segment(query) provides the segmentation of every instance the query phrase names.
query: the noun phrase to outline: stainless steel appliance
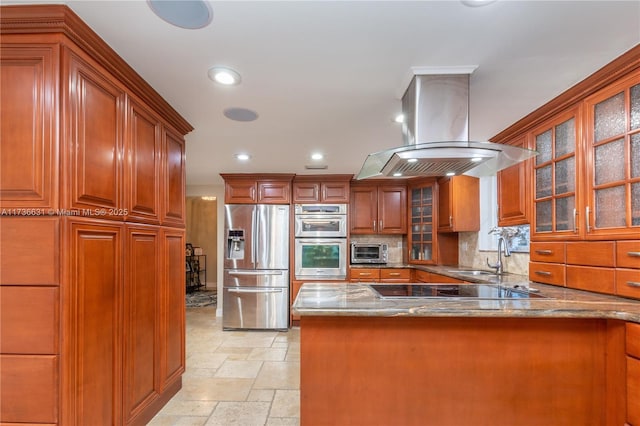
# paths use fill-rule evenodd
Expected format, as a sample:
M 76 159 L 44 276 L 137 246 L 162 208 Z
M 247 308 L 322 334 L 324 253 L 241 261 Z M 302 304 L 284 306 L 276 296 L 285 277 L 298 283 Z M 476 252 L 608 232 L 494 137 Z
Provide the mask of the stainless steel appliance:
M 362 243 L 352 242 L 350 249 L 351 264 L 386 264 L 388 260 L 388 245 L 381 243 Z
M 270 329 L 287 330 L 289 324 L 289 205 L 225 205 L 225 249 L 223 291 L 223 329 Z
M 295 237 L 303 237 L 320 238 L 327 237 L 331 238 L 347 236 L 347 204 L 295 204 Z
M 347 243 L 345 238 L 295 238 L 295 275 L 297 280 L 312 280 L 346 279 L 347 255 Z

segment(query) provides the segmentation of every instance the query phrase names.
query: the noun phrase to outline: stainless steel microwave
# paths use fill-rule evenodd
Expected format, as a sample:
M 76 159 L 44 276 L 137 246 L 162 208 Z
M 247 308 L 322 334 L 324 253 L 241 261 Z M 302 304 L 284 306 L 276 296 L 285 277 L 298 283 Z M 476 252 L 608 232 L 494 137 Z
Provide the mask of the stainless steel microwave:
M 326 238 L 347 237 L 347 223 L 346 204 L 332 205 L 315 205 L 297 204 L 295 207 L 295 237 Z
M 386 264 L 388 260 L 388 245 L 381 243 L 351 243 L 351 264 Z

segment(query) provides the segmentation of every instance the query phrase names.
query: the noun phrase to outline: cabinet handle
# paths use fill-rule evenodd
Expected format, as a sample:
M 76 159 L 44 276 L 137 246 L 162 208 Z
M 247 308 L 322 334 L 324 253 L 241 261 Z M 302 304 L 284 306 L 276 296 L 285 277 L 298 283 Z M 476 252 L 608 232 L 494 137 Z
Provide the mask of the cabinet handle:
M 535 250 L 536 253 L 540 255 L 551 255 L 553 254 L 552 250 Z
M 577 219 L 577 210 L 575 207 L 573 210 L 573 229 L 574 233 L 576 233 L 578 232 Z
M 390 275 L 388 276 L 398 276 L 401 274 L 397 272 L 393 272 L 388 274 Z
M 452 220 L 453 222 L 453 219 L 451 215 L 449 217 L 449 227 L 453 227 Z
M 640 288 L 640 282 L 627 281 L 626 284 L 627 286 L 635 288 Z
M 359 273 L 360 276 L 369 276 L 372 274 L 370 273 Z
M 627 255 L 631 257 L 640 257 L 640 252 L 627 252 Z
M 587 233 L 591 232 L 590 221 L 589 223 L 590 207 L 588 206 L 586 206 L 585 210 L 586 212 L 585 217 L 586 227 L 586 231 Z
M 550 276 L 552 275 L 551 272 L 545 271 L 535 271 L 535 274 L 543 276 Z
M 376 231 L 376 220 L 373 220 L 373 230 Z
M 379 222 L 379 228 L 378 226 L 379 231 L 382 231 L 383 229 L 383 223 L 381 219 Z

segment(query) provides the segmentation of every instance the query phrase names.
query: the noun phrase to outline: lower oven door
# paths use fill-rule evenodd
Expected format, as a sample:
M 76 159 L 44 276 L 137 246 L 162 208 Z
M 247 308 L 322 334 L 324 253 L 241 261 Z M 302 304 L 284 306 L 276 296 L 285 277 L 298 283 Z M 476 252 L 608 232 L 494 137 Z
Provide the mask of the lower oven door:
M 341 280 L 346 279 L 347 255 L 347 246 L 346 239 L 340 238 L 333 239 L 327 238 L 296 238 L 295 243 L 295 276 L 297 280 Z
M 288 330 L 289 320 L 289 289 L 285 287 L 224 287 L 223 292 L 223 329 L 227 330 L 238 329 L 267 329 Z

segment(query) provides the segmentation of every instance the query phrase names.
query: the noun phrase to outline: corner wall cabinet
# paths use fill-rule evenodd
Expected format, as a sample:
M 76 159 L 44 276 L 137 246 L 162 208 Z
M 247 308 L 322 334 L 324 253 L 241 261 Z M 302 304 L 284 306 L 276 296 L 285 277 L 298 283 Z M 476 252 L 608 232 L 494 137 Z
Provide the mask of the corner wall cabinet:
M 529 224 L 530 220 L 530 198 L 528 194 L 530 159 L 523 162 L 497 172 L 498 219 L 498 226 L 502 227 Z M 505 142 L 505 144 L 523 148 L 529 148 L 528 139 L 526 135 L 520 135 L 512 140 Z
M 2 69 L 0 106 L 4 123 L 0 129 L 0 211 L 0 271 L 0 424 L 121 425 L 144 425 L 180 388 L 184 365 L 184 135 L 193 128 L 65 5 L 1 6 L 0 10 L 1 58 Z
M 480 227 L 479 178 L 462 175 L 457 176 L 441 178 L 438 181 L 438 210 L 437 223 L 439 232 L 456 232 L 479 231 Z

